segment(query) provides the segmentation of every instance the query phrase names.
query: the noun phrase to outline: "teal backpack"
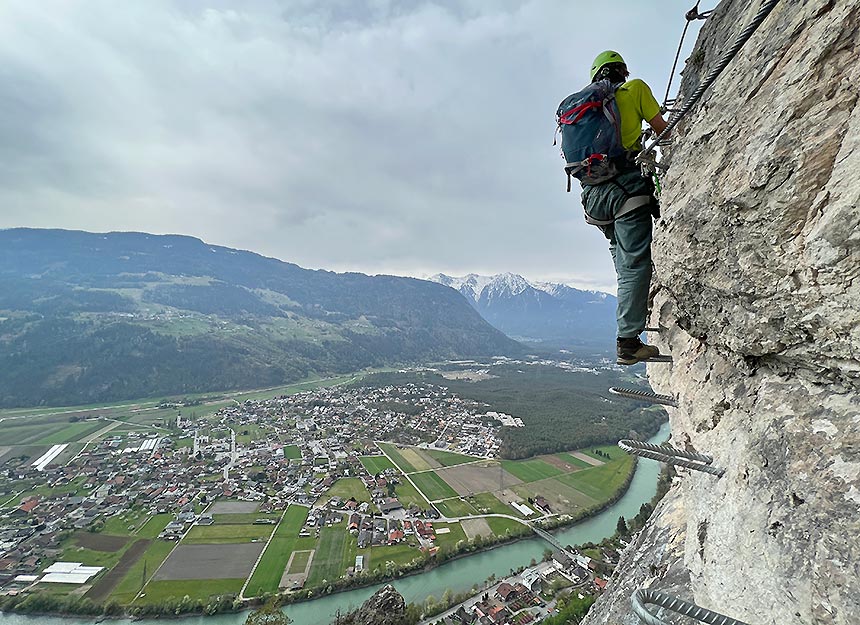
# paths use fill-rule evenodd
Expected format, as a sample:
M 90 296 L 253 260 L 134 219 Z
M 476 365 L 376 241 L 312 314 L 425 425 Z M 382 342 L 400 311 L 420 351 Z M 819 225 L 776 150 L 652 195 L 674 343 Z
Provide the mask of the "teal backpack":
M 621 83 L 612 84 L 609 80 L 601 80 L 590 84 L 582 90 L 567 97 L 560 104 L 557 111 L 557 120 L 562 142 L 561 149 L 566 162 L 565 171 L 568 177 L 567 191 L 570 192 L 571 176 L 575 177 L 584 185 L 598 185 L 613 179 L 622 171 L 618 166 L 618 158 L 626 154 L 621 141 L 621 120 L 614 94 Z

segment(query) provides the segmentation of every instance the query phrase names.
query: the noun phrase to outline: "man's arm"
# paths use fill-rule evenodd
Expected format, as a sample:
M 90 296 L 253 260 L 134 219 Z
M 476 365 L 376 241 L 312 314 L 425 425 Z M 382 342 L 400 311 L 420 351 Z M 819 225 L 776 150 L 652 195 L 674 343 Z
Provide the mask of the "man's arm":
M 658 136 L 662 133 L 668 125 L 660 113 L 659 113 L 649 120 L 647 120 L 649 125 L 654 131 Z

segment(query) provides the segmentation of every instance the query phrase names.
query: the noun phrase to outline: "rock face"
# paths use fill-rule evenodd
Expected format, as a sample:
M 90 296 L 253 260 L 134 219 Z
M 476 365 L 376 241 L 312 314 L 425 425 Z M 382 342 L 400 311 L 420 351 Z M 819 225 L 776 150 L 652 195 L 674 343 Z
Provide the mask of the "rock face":
M 674 445 L 709 454 L 727 471 L 722 478 L 684 469 L 644 530 L 623 556 L 618 577 L 592 610 L 585 623 L 638 623 L 630 608 L 630 594 L 642 586 L 664 591 L 751 624 L 850 624 L 860 620 L 860 260 L 860 89 L 860 0 L 781 2 L 675 134 L 664 181 L 663 218 L 655 233 L 654 254 L 656 269 L 651 324 L 669 328 L 650 339 L 674 356 L 674 365 L 649 365 L 649 379 L 657 392 L 675 394 L 680 406 L 670 411 Z M 684 73 L 682 93 L 689 94 L 759 7 L 757 2 L 725 0 L 707 21 Z
M 407 611 L 404 599 L 393 586 L 387 585 L 377 591 L 357 610 L 339 618 L 333 625 L 402 625 L 407 622 Z

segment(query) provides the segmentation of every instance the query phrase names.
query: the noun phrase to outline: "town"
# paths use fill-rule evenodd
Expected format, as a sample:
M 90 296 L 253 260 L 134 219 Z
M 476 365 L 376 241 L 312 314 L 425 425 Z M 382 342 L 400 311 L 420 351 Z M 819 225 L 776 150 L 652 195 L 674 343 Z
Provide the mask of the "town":
M 587 490 L 577 491 L 574 478 L 589 471 L 629 477 L 633 462 L 615 448 L 584 450 L 524 461 L 498 460 L 500 427 L 522 427 L 522 421 L 451 393 L 445 387 L 418 383 L 393 386 L 339 386 L 265 399 L 239 402 L 198 418 L 194 406 L 177 408 L 176 415 L 136 430 L 116 433 L 118 421 L 77 422 L 82 431 L 92 431 L 84 444 L 57 442 L 38 454 L 7 459 L 0 469 L 0 595 L 24 605 L 37 604 L 50 587 L 101 606 L 110 603 L 151 613 L 171 604 L 179 591 L 201 610 L 212 604 L 235 609 L 251 599 L 277 592 L 300 592 L 373 583 L 494 542 L 531 534 L 536 523 L 569 518 L 575 496 L 583 507 Z M 557 549 L 551 562 L 492 591 L 535 611 L 532 619 L 551 613 L 552 601 L 531 592 L 560 583 L 595 592 L 606 583 L 580 554 Z M 501 614 L 491 592 L 484 600 L 459 608 L 473 614 Z

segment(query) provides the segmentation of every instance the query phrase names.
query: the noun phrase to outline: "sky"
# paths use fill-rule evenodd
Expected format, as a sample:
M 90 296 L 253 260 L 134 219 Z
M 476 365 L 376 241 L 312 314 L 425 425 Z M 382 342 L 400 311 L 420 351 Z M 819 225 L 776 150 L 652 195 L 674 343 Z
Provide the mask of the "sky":
M 614 274 L 606 241 L 597 228 L 584 224 L 578 192 L 566 193 L 563 163 L 553 143 L 557 103 L 586 84 L 592 58 L 605 48 L 620 51 L 634 77 L 645 79 L 661 102 L 690 0 L 616 0 L 610 4 L 562 0 L 146 0 L 3 0 L 0 7 L 0 226 L 185 234 L 216 244 L 249 250 L 311 268 L 414 276 L 510 273 L 614 292 Z

